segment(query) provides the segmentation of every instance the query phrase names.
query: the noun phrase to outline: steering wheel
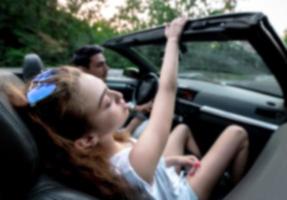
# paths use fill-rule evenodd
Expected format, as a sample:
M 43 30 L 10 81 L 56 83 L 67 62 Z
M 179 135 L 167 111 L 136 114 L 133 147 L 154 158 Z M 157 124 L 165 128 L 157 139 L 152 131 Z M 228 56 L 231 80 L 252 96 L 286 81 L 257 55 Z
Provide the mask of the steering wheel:
M 133 103 L 136 105 L 140 105 L 148 102 L 154 98 L 159 84 L 158 76 L 154 73 L 151 72 L 147 74 L 143 76 L 143 77 L 138 83 L 133 94 Z

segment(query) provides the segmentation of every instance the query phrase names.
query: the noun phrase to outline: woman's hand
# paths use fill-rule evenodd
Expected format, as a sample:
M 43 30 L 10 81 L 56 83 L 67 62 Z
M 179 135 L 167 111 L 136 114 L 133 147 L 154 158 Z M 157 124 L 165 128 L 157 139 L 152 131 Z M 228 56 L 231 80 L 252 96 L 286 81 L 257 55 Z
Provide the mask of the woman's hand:
M 174 19 L 171 23 L 166 25 L 165 32 L 165 36 L 166 34 L 167 39 L 178 40 L 183 30 L 183 28 L 185 25 L 187 21 L 187 17 L 182 17 Z
M 181 155 L 179 156 L 172 156 L 168 157 L 165 159 L 167 167 L 172 166 L 174 166 L 175 167 L 177 172 L 181 171 L 180 170 L 180 169 L 185 168 L 186 171 L 187 169 L 188 175 L 193 175 L 200 166 L 200 162 L 198 158 L 196 156 L 192 155 Z

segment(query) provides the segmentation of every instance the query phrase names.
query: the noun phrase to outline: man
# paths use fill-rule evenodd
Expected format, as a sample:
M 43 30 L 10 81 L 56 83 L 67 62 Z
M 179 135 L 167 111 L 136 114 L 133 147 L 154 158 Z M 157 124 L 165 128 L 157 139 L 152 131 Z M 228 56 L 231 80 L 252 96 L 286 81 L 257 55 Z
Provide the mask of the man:
M 86 45 L 76 50 L 73 56 L 72 60 L 72 64 L 82 69 L 82 70 L 95 76 L 102 79 L 103 81 L 107 81 L 106 80 L 109 68 L 108 64 L 107 64 L 105 56 L 103 54 L 103 50 L 100 46 L 96 45 Z

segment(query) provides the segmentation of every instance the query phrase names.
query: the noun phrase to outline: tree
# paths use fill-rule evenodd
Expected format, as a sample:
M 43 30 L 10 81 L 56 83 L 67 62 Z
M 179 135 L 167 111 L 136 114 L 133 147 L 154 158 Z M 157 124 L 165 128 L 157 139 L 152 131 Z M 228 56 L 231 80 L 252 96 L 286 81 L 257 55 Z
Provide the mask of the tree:
M 0 9 L 0 65 L 9 65 L 20 66 L 25 54 L 31 52 L 37 53 L 43 58 L 44 62 L 50 65 L 61 64 L 65 64 L 69 62 L 72 52 L 77 48 L 85 44 L 100 43 L 116 35 L 162 24 L 184 13 L 191 17 L 199 17 L 232 11 L 236 5 L 237 0 L 137 0 L 126 0 L 126 3 L 120 7 L 117 13 L 110 19 L 105 19 L 102 11 L 108 4 L 107 0 L 68 0 L 63 4 L 59 4 L 57 0 L 22 0 L 20 5 L 17 0 L 1 0 Z
M 237 0 L 164 0 L 166 1 L 158 0 L 127 0 L 125 5 L 121 6 L 118 13 L 113 17 L 111 21 L 115 28 L 119 30 L 127 32 L 136 30 L 148 27 L 160 25 L 171 20 L 176 17 L 184 14 L 192 18 L 198 17 L 202 17 L 210 15 L 226 13 L 230 12 L 234 10 L 237 4 Z
M 284 36 L 283 39 L 286 45 L 287 45 L 287 28 L 284 32 Z
M 33 52 L 37 53 L 44 59 L 45 63 L 52 65 L 62 63 L 67 63 L 72 52 L 76 47 L 85 43 L 91 43 L 94 39 L 94 35 L 88 23 L 76 18 L 72 14 L 59 10 L 57 0 L 23 0 L 20 5 L 16 0 L 2 0 L 0 6 L 0 64 L 8 66 L 11 65 L 17 66 L 21 65 L 23 58 L 26 53 Z
M 101 12 L 104 8 L 105 5 L 107 5 L 107 0 L 69 0 L 64 3 L 65 4 L 60 4 L 60 8 L 65 11 L 87 22 L 87 23 L 91 23 L 104 20 L 104 18 Z

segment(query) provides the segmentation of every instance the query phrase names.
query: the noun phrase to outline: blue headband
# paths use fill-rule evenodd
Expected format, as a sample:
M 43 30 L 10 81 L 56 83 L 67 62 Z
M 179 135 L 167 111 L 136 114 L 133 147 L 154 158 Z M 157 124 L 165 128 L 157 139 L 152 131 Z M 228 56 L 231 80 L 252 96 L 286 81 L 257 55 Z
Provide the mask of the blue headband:
M 32 80 L 32 84 L 35 84 L 36 86 L 29 90 L 26 95 L 27 96 L 27 100 L 30 106 L 34 106 L 39 102 L 50 96 L 56 89 L 56 84 L 51 82 L 44 82 L 52 77 L 56 74 L 56 70 L 54 69 L 50 69 L 43 72 L 38 75 Z

